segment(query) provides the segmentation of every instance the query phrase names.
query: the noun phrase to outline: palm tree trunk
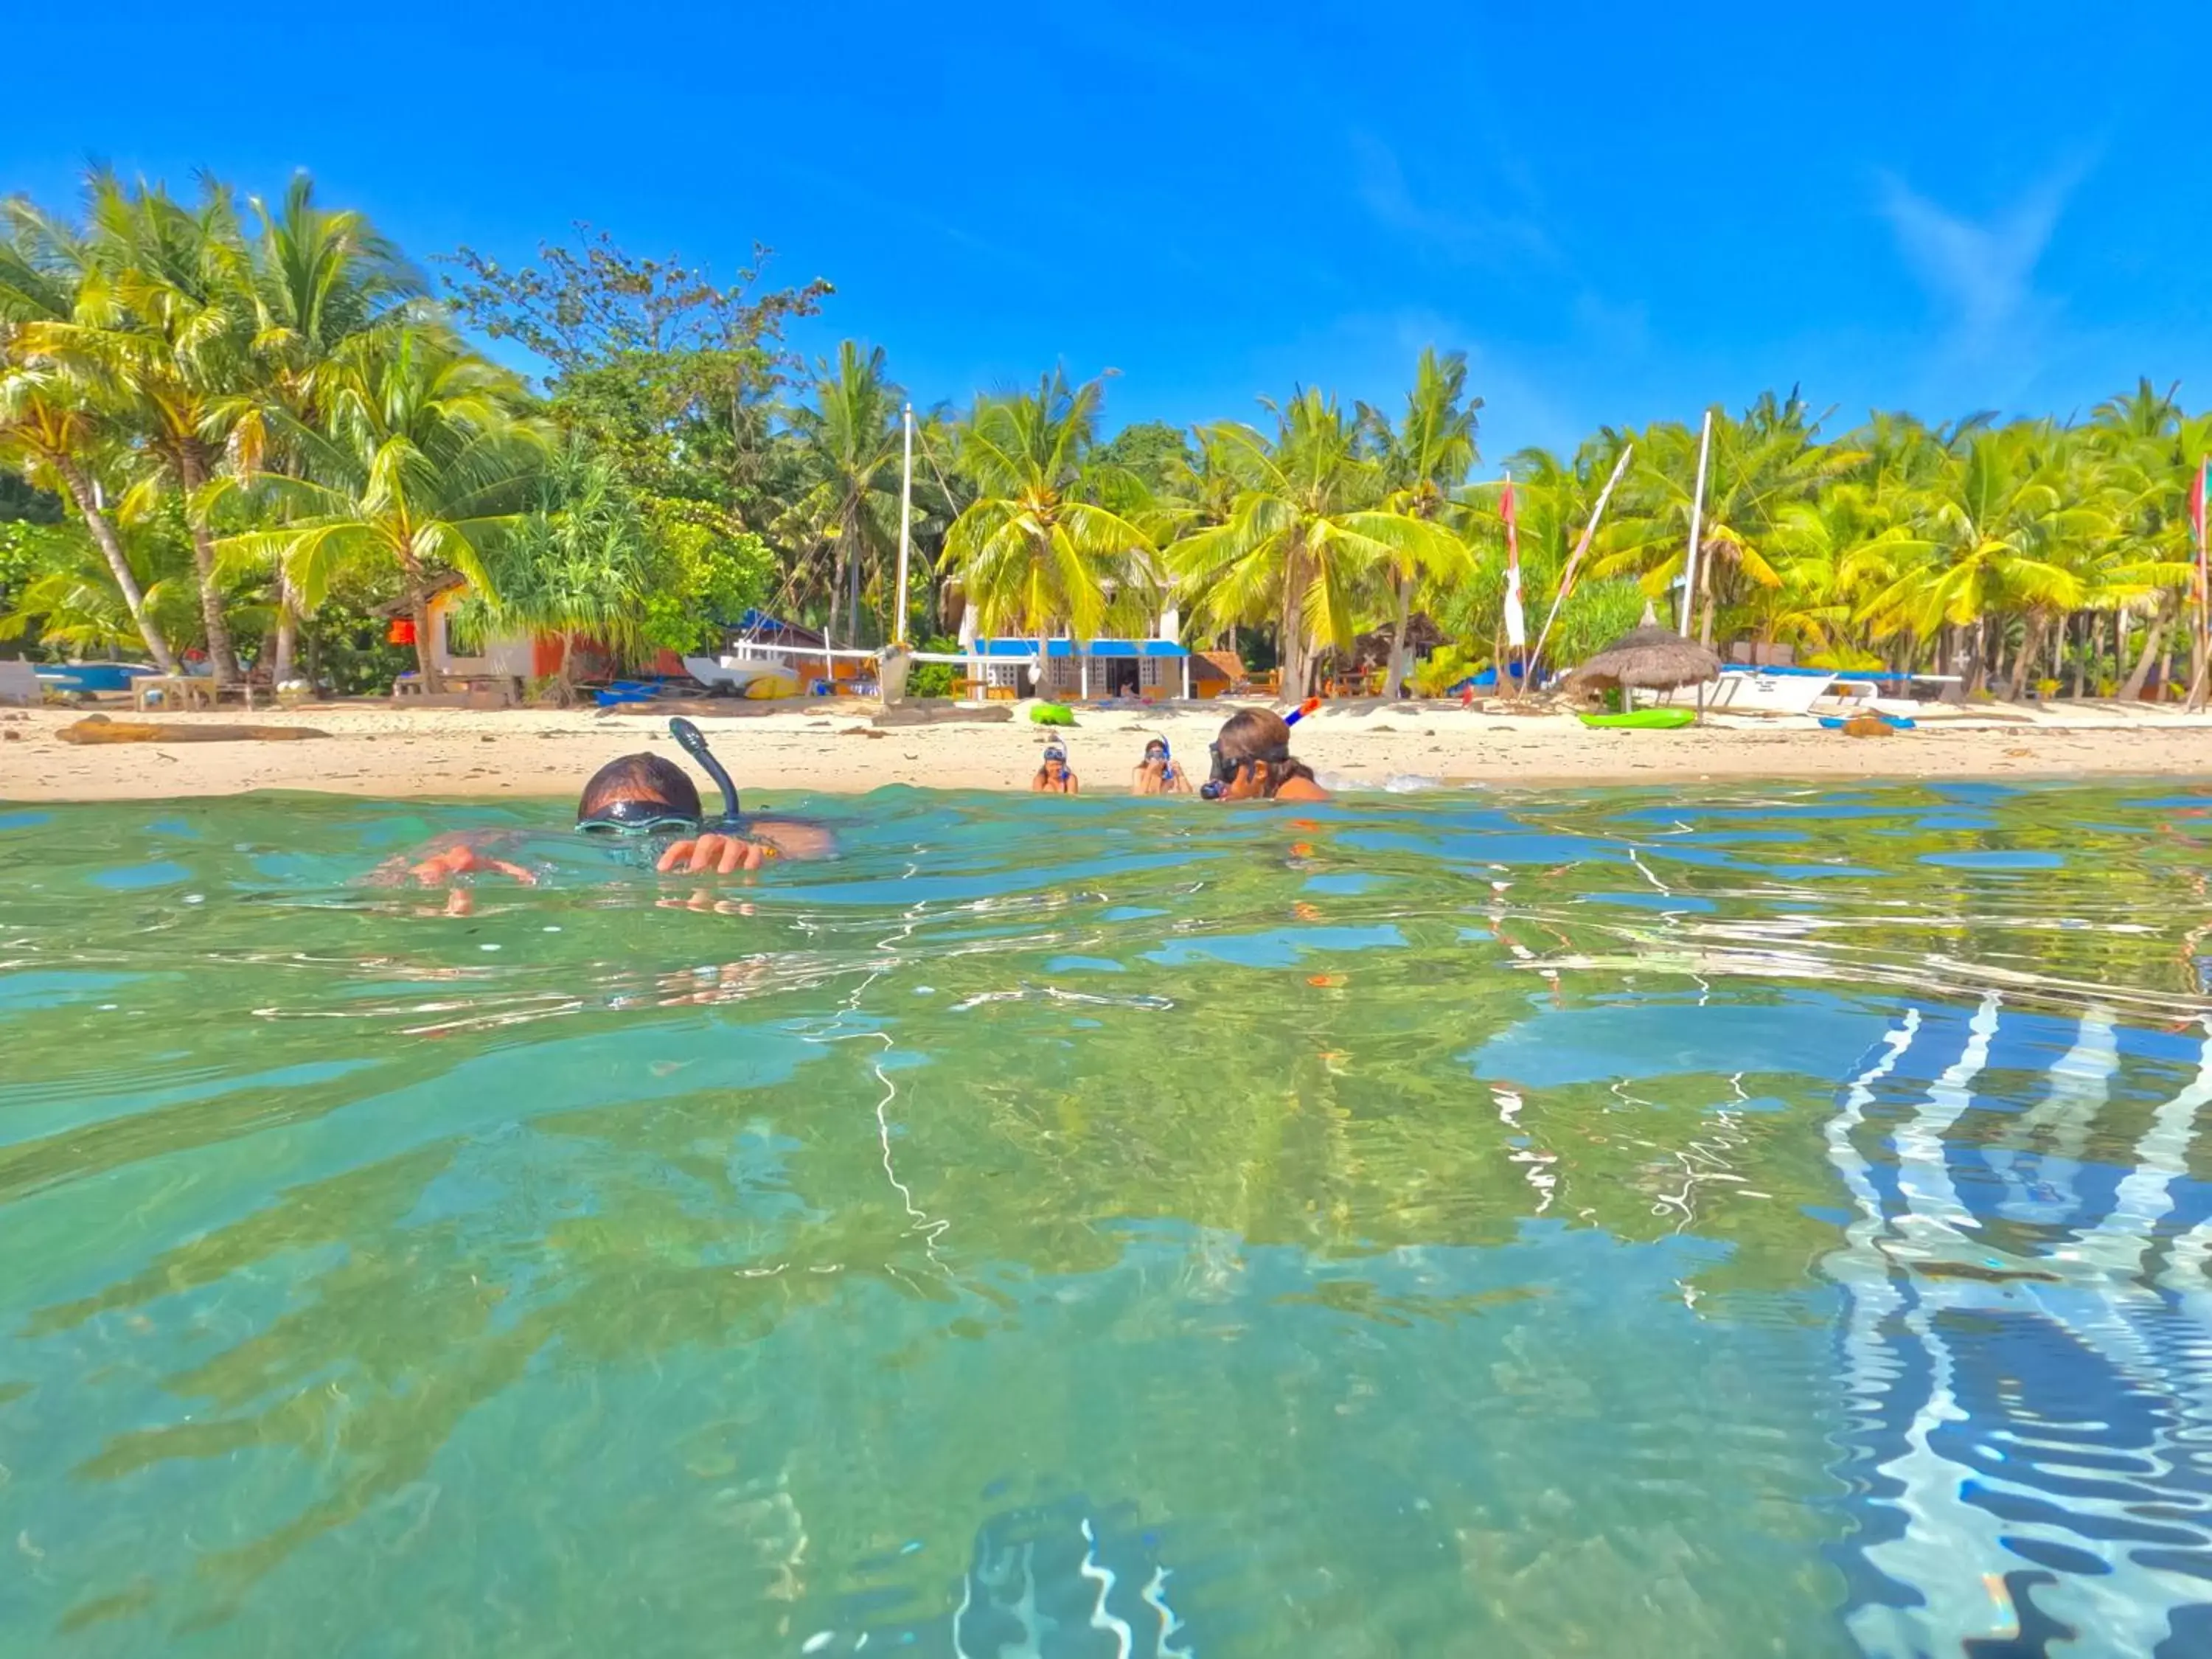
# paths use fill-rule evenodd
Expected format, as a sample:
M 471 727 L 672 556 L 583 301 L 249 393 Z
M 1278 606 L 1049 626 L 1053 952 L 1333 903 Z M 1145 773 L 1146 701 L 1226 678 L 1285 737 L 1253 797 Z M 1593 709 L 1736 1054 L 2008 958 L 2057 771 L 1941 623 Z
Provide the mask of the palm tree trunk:
M 292 583 L 280 566 L 277 571 L 277 617 L 271 654 L 271 684 L 280 684 L 294 678 L 294 667 L 300 619 Z
M 1302 701 L 1307 695 L 1311 664 L 1303 627 L 1303 600 L 1308 580 L 1302 548 L 1291 548 L 1285 574 L 1281 635 L 1281 695 L 1291 701 Z
M 1399 696 L 1406 675 L 1406 637 L 1409 623 L 1413 584 L 1410 576 L 1401 580 L 1397 585 L 1397 603 L 1383 693 L 1384 699 L 1394 701 Z
M 434 664 L 428 578 L 421 566 L 411 553 L 403 550 L 400 555 L 403 585 L 410 617 L 412 621 L 418 672 L 426 693 L 435 694 L 442 688 Z
M 167 643 L 154 626 L 147 611 L 143 592 L 131 569 L 113 526 L 101 508 L 88 476 L 75 460 L 57 460 L 55 468 L 85 522 L 88 532 L 103 555 L 142 640 L 154 662 L 164 675 L 174 675 L 177 666 Z
M 192 508 L 190 499 L 207 481 L 198 459 L 188 447 L 179 448 L 176 456 L 178 476 L 186 497 L 185 514 L 193 550 L 195 569 L 207 642 L 207 653 L 216 685 L 234 684 L 241 677 L 223 609 L 212 536 L 201 514 Z
M 2023 695 L 2028 677 L 2040 647 L 2041 617 L 2031 612 L 2024 621 L 2022 638 L 2013 664 L 2013 670 L 2008 695 L 2011 700 L 2019 701 Z
M 2121 696 L 2124 700 L 2135 701 L 2140 698 L 2158 653 L 2166 620 L 2160 612 L 2153 616 L 2147 628 L 2142 649 L 2122 689 Z

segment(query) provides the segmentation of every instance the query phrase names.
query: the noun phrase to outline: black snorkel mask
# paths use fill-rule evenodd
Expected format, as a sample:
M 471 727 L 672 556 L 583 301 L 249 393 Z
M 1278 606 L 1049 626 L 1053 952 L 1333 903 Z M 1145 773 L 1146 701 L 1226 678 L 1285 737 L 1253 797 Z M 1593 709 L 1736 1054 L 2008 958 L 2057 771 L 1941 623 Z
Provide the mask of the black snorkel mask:
M 737 835 L 743 828 L 738 792 L 728 773 L 712 753 L 702 732 L 688 719 L 675 717 L 669 721 L 670 732 L 682 748 L 706 771 L 722 793 L 724 810 L 719 818 L 695 817 L 676 813 L 660 802 L 630 799 L 611 801 L 592 817 L 577 823 L 577 831 L 594 837 L 633 840 L 651 837 L 684 838 L 708 832 Z

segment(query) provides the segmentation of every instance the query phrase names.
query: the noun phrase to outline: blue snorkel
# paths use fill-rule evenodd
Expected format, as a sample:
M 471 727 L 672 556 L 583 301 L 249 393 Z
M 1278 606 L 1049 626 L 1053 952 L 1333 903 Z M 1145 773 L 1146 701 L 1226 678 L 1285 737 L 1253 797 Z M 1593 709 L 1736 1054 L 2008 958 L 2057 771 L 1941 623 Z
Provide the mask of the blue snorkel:
M 704 737 L 693 722 L 681 716 L 670 719 L 669 732 L 684 751 L 703 769 L 722 793 L 724 810 L 720 820 L 710 823 L 702 818 L 701 829 L 735 832 L 742 827 L 738 793 L 730 775 L 712 753 Z

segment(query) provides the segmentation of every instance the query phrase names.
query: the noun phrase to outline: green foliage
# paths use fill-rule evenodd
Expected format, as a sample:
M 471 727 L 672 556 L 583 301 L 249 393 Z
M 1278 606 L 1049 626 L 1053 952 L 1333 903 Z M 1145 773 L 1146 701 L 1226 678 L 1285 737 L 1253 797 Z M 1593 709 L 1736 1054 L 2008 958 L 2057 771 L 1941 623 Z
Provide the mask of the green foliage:
M 962 678 L 959 667 L 952 664 L 924 662 L 914 664 L 909 671 L 908 692 L 914 698 L 949 696 L 957 690 Z M 956 654 L 961 648 L 957 638 L 939 635 L 922 640 L 918 649 L 935 654 Z
M 16 474 L 0 471 L 0 524 L 20 522 L 46 525 L 58 524 L 64 516 L 60 500 L 50 491 L 37 489 Z
M 719 645 L 726 627 L 735 623 L 746 610 L 767 603 L 776 568 L 774 553 L 762 538 L 747 532 L 721 532 L 685 518 L 669 503 L 652 503 L 649 509 L 654 536 L 651 583 L 642 607 L 641 634 L 647 645 L 683 653 Z
M 645 495 L 710 503 L 732 512 L 750 509 L 761 526 L 774 516 L 763 486 L 773 465 L 769 398 L 793 364 L 781 343 L 788 320 L 814 314 L 832 288 L 819 278 L 798 289 L 758 289 L 769 250 L 757 244 L 753 262 L 724 289 L 702 268 L 630 255 L 604 233 L 580 224 L 580 247 L 541 245 L 538 264 L 511 271 L 465 246 L 448 261 L 459 270 L 446 283 L 461 317 L 495 340 L 514 340 L 547 362 L 553 416 L 562 425 L 611 458 L 632 488 Z
M 1443 697 L 1455 686 L 1480 671 L 1487 659 L 1480 653 L 1449 643 L 1437 648 L 1415 667 L 1411 676 L 1412 686 L 1417 696 L 1427 698 Z
M 1071 388 L 1061 372 L 1042 377 L 1036 392 L 981 399 L 961 437 L 958 459 L 978 492 L 947 533 L 940 562 L 955 572 L 986 633 L 1031 633 L 1066 626 L 1080 638 L 1140 626 L 1166 586 L 1152 561 L 1152 539 L 1138 524 L 1102 504 L 1088 462 L 1103 390 L 1099 380 Z

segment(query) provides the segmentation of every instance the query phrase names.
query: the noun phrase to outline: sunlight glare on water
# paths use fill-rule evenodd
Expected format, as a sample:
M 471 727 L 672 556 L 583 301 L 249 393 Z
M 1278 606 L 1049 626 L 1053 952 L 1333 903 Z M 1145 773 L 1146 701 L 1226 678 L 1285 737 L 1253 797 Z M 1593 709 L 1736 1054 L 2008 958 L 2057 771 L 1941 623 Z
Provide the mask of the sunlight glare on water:
M 961 1656 L 2202 1654 L 2212 1650 L 2212 1210 L 2205 881 L 2212 792 L 1957 787 L 1370 796 L 1291 811 L 886 792 L 824 804 L 844 855 L 744 884 L 656 881 L 562 834 L 559 809 L 288 799 L 0 810 L 0 1652 L 84 1656 L 927 1653 Z M 478 878 L 467 903 L 362 877 L 441 831 L 489 825 L 541 884 Z

